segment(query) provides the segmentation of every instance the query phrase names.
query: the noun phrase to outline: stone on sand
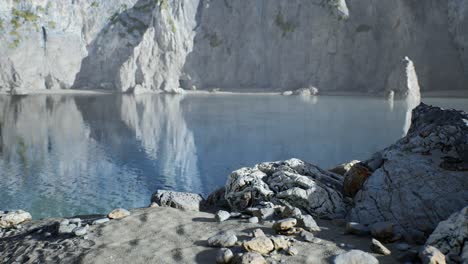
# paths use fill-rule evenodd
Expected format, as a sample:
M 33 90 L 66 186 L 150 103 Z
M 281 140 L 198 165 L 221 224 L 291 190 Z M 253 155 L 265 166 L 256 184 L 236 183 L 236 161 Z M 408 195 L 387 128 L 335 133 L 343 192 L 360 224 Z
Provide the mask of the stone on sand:
M 230 249 L 226 248 L 222 248 L 217 251 L 216 263 L 219 264 L 226 264 L 230 263 L 234 256 L 232 251 Z
M 267 263 L 265 259 L 261 254 L 254 252 L 246 252 L 248 253 L 243 253 L 245 254 L 235 256 L 232 262 L 232 264 L 265 264 Z
M 238 239 L 236 235 L 231 231 L 222 231 L 208 239 L 208 245 L 214 247 L 232 247 L 237 244 L 236 243 Z
M 116 209 L 115 209 L 108 214 L 108 218 L 113 219 L 121 219 L 126 217 L 130 215 L 131 213 L 127 210 L 122 208 L 118 208 Z
M 384 255 L 390 255 L 391 253 L 391 251 L 387 248 L 379 241 L 375 239 L 372 239 L 370 248 L 373 252 Z
M 363 251 L 359 250 L 353 250 L 346 252 L 339 255 L 335 257 L 334 262 L 334 264 L 377 264 L 379 263 L 377 259 L 373 256 Z
M 93 225 L 97 225 L 105 223 L 110 221 L 110 219 L 108 218 L 101 218 L 103 219 L 98 219 L 93 221 L 92 224 Z
M 298 221 L 294 218 L 288 218 L 286 219 L 280 220 L 274 223 L 276 224 L 273 225 L 273 229 L 277 231 L 284 231 L 292 228 L 296 226 L 297 222 Z
M 273 242 L 268 237 L 264 236 L 259 236 L 261 237 L 256 237 L 250 240 L 243 243 L 243 248 L 250 252 L 256 252 L 265 255 L 269 253 L 275 249 Z
M 307 215 L 301 215 L 297 218 L 298 220 L 298 226 L 301 227 L 310 232 L 316 232 L 321 231 L 320 227 L 319 227 L 314 219 L 311 215 Z
M 300 236 L 304 241 L 309 242 L 313 242 L 315 239 L 314 235 L 312 233 L 305 230 L 304 230 L 300 232 Z
M 275 250 L 280 250 L 289 248 L 290 244 L 290 242 L 283 236 L 273 236 L 275 237 L 271 237 L 271 239 L 273 243 Z
M 215 214 L 215 218 L 218 222 L 222 222 L 228 220 L 230 217 L 230 213 L 226 211 L 222 210 L 220 210 Z
M 259 222 L 259 218 L 255 216 L 254 217 L 250 217 L 248 220 L 249 223 L 251 223 L 255 224 Z

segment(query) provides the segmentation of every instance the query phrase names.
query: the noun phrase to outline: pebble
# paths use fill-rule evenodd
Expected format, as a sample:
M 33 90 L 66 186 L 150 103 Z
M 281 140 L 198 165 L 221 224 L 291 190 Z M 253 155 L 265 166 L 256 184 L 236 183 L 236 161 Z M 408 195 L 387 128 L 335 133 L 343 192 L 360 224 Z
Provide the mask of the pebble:
M 83 227 L 79 227 L 73 230 L 74 235 L 79 236 L 83 236 L 87 234 L 88 227 L 87 225 Z
M 235 257 L 232 262 L 234 264 L 265 264 L 267 263 L 265 259 L 261 254 L 254 252 L 247 252 L 249 253 L 240 254 Z
M 262 229 L 258 228 L 253 231 L 253 236 L 256 237 L 264 237 L 266 236 Z
M 78 227 L 77 225 L 73 224 L 60 224 L 59 226 L 58 233 L 61 234 L 68 234 L 72 233 L 74 229 Z
M 215 214 L 215 218 L 218 222 L 222 222 L 225 221 L 229 219 L 231 215 L 229 212 L 221 210 L 220 210 Z

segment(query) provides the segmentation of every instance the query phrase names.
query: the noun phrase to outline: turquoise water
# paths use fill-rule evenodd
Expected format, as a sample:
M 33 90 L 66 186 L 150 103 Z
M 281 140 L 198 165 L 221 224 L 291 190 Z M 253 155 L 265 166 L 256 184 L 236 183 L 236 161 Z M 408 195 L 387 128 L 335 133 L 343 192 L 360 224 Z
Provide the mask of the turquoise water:
M 251 166 L 259 162 L 297 157 L 326 168 L 353 159 L 364 159 L 400 138 L 408 127 L 408 107 L 404 101 L 395 101 L 393 105 L 382 99 L 353 97 L 327 97 L 309 98 L 255 95 L 144 95 L 138 96 L 120 95 L 77 96 L 67 95 L 33 95 L 25 97 L 0 97 L 0 210 L 23 209 L 32 213 L 35 218 L 105 213 L 116 207 L 132 208 L 148 205 L 152 193 L 159 189 L 196 192 L 206 194 L 224 184 L 230 172 L 244 166 Z M 432 99 L 423 100 L 427 103 L 453 108 L 468 110 L 468 99 Z

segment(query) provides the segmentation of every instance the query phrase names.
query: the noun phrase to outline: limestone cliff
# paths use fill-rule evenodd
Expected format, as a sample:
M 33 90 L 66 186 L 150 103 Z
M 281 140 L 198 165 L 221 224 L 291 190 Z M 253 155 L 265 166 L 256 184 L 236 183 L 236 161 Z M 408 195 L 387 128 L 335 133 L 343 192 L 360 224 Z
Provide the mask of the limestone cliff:
M 185 89 L 203 89 L 220 88 L 226 90 L 286 90 L 314 86 L 322 90 L 360 91 L 380 93 L 385 90 L 392 74 L 406 55 L 414 61 L 422 91 L 468 89 L 468 34 L 467 30 L 468 0 L 385 1 L 363 0 L 359 1 L 331 0 L 255 0 L 251 1 L 231 0 L 78 0 L 61 1 L 41 0 L 4 0 L 0 5 L 0 89 L 7 91 L 11 89 L 93 89 L 100 88 L 128 92 L 133 90 L 178 91 L 179 87 Z

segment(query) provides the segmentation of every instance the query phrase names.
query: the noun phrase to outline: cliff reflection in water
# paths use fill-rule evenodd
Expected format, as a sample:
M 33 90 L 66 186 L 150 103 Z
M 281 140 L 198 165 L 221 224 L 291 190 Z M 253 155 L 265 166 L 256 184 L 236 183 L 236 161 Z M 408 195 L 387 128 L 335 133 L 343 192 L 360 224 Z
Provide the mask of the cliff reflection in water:
M 349 97 L 324 97 L 308 98 L 275 96 L 231 95 L 194 95 L 178 96 L 145 94 L 140 96 L 118 95 L 82 96 L 41 95 L 22 97 L 0 96 L 0 210 L 23 209 L 31 212 L 35 218 L 50 216 L 69 216 L 79 214 L 105 213 L 116 207 L 134 208 L 148 205 L 152 193 L 161 188 L 206 194 L 225 183 L 227 175 L 233 170 L 264 161 L 286 159 L 294 157 L 315 163 L 324 168 L 352 159 L 364 159 L 397 140 L 409 125 L 412 104 L 397 100 L 391 106 L 384 99 Z M 467 99 L 433 99 L 428 102 L 462 109 L 467 107 Z

